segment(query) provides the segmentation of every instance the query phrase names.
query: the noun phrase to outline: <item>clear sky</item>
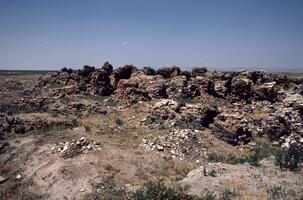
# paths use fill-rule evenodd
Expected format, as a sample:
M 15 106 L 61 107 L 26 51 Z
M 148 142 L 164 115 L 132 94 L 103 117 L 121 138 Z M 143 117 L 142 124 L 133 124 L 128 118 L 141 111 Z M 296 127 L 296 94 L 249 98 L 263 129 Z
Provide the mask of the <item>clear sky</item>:
M 127 64 L 133 64 L 138 67 L 147 66 L 156 67 L 177 65 L 185 69 L 195 65 L 201 65 L 216 69 L 227 69 L 251 67 L 261 67 L 269 69 L 294 69 L 303 71 L 303 0 L 17 0 L 0 0 L 0 69 L 58 69 L 64 66 L 68 67 L 79 68 L 86 64 L 98 67 L 107 60 L 115 66 Z

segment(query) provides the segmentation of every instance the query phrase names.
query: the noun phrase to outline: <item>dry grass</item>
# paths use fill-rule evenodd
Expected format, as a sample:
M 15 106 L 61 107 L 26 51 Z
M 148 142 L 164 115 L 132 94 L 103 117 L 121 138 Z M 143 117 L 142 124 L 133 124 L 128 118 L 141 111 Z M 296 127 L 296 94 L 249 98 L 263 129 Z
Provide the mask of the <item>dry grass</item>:
M 0 75 L 0 85 L 2 85 L 6 83 L 6 81 L 10 80 L 23 81 L 35 81 L 40 80 L 38 79 L 42 76 L 38 74 L 29 74 L 27 75 L 12 75 L 6 76 Z
M 269 116 L 269 114 L 267 113 L 262 112 L 258 112 L 253 114 L 253 118 L 256 120 L 263 120 L 268 118 Z

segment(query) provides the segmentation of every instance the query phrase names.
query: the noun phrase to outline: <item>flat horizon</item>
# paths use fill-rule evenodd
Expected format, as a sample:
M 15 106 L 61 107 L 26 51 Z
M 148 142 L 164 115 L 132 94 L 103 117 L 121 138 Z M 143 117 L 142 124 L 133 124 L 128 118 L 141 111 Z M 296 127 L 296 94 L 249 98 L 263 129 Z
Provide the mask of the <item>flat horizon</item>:
M 216 1 L 210 0 L 193 0 L 189 2 L 178 0 L 165 0 L 146 1 L 134 0 L 127 1 L 87 0 L 44 1 L 30 0 L 26 1 L 14 0 L 2 0 L 0 4 L 0 21 L 1 25 L 0 38 L 0 69 L 28 70 L 58 70 L 62 66 L 80 68 L 85 64 L 98 67 L 103 64 L 99 61 L 112 61 L 116 67 L 126 64 L 133 64 L 139 67 L 147 65 L 154 68 L 175 65 L 187 70 L 189 66 L 205 66 L 211 69 L 222 70 L 252 68 L 256 69 L 260 68 L 271 71 L 303 71 L 303 23 L 303 1 L 297 0 L 286 1 L 282 0 L 253 1 L 245 0 Z
M 254 70 L 262 70 L 270 72 L 278 72 L 297 73 L 303 73 L 303 68 L 293 69 L 285 67 L 279 68 L 274 68 L 254 67 L 227 67 L 229 68 L 223 67 L 208 67 L 206 68 L 210 71 L 231 71 Z M 42 68 L 44 67 L 33 69 L 29 68 L 15 69 L 1 69 L 0 67 L 0 71 L 43 71 L 58 71 L 64 67 L 66 66 L 63 66 L 58 68 L 52 68 L 48 69 Z M 182 70 L 186 71 L 187 70 L 191 70 L 191 69 L 196 66 L 188 67 L 183 67 L 177 66 Z M 83 65 L 82 67 L 69 67 L 67 68 L 78 69 L 82 69 Z M 170 67 L 168 66 L 162 66 L 160 67 L 152 67 L 153 69 L 157 69 L 163 67 Z M 145 66 L 139 66 L 133 65 L 135 66 L 139 69 L 141 69 Z M 96 66 L 90 65 L 96 68 L 99 68 L 103 65 Z M 122 66 L 114 66 L 114 68 L 117 68 Z

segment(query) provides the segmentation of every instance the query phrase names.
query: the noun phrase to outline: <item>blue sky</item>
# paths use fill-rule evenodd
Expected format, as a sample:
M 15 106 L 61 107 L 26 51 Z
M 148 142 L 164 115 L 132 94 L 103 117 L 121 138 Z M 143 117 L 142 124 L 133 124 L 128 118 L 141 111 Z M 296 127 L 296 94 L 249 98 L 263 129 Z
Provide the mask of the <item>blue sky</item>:
M 86 64 L 98 67 L 107 60 L 115 66 L 120 66 L 126 64 L 133 64 L 139 67 L 146 66 L 157 67 L 177 65 L 185 69 L 199 65 L 206 66 L 212 69 L 259 68 L 272 69 L 303 70 L 303 1 L 298 0 L 156 0 L 24 0 L 0 0 L 0 69 L 58 69 L 64 66 L 68 67 L 79 68 Z

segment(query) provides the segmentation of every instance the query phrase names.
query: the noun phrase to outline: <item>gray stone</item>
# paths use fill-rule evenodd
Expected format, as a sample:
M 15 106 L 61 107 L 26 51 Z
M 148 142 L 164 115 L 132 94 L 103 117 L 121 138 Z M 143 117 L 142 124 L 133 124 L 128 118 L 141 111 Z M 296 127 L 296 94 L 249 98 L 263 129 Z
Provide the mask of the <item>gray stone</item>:
M 8 178 L 3 176 L 0 176 L 0 184 L 2 184 L 8 180 Z
M 0 150 L 4 149 L 7 145 L 8 146 L 10 145 L 5 141 L 1 141 L 0 139 Z

